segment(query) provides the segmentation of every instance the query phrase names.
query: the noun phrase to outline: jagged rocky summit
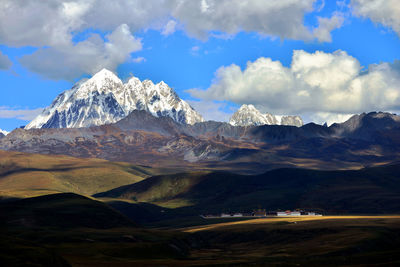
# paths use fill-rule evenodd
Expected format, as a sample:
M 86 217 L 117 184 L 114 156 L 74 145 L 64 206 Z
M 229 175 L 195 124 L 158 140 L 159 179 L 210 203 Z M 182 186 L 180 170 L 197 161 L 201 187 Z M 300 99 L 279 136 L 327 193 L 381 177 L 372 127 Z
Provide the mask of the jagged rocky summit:
M 74 85 L 71 89 L 63 92 L 44 111 L 25 127 L 25 129 L 38 128 L 79 128 L 114 123 L 124 118 L 134 110 L 144 110 L 157 117 L 166 116 L 170 117 L 175 121 L 182 124 L 193 124 L 204 121 L 201 115 L 194 110 L 190 105 L 179 97 L 172 88 L 162 81 L 156 84 L 149 80 L 141 81 L 135 77 L 130 78 L 125 84 L 113 73 L 107 69 L 103 69 L 94 75 L 92 78 L 83 80 Z
M 284 125 L 301 127 L 303 124 L 301 117 L 297 116 L 283 116 L 280 121 L 273 115 L 269 113 L 262 113 L 256 108 L 252 105 L 248 105 L 244 104 L 234 113 L 230 119 L 229 123 L 234 126 L 249 126 L 272 125 Z

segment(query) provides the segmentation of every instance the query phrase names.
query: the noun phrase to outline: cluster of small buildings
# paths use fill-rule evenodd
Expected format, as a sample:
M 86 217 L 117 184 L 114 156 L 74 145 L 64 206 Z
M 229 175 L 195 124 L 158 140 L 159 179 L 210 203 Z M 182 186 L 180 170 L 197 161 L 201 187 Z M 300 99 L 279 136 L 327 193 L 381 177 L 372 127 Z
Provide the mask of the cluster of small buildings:
M 322 214 L 319 214 L 315 212 L 296 211 L 291 211 L 290 210 L 286 211 L 280 211 L 276 212 L 276 216 L 280 217 L 281 216 L 322 216 Z
M 264 209 L 259 209 L 249 213 L 222 213 L 219 215 L 201 215 L 201 217 L 206 218 L 228 218 L 249 217 L 283 217 L 304 216 L 321 216 L 323 215 L 315 212 L 301 211 L 295 210 L 297 211 L 292 211 L 288 210 L 284 211 L 276 211 L 268 212 Z

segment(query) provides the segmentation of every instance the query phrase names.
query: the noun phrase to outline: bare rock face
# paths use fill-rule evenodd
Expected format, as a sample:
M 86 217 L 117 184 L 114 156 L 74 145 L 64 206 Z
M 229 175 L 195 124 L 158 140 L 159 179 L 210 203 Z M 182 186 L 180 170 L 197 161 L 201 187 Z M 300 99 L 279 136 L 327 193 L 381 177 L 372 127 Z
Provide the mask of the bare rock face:
M 157 117 L 169 117 L 181 124 L 192 124 L 203 121 L 202 116 L 198 113 L 186 102 L 181 99 L 166 83 L 162 82 L 155 84 L 148 80 L 141 82 L 137 77 L 132 77 L 125 85 L 115 74 L 110 71 L 104 69 L 97 73 L 90 79 L 80 81 L 72 88 L 62 93 L 41 114 L 25 127 L 26 129 L 37 128 L 77 128 L 95 126 L 114 123 L 124 118 L 134 110 L 144 110 Z

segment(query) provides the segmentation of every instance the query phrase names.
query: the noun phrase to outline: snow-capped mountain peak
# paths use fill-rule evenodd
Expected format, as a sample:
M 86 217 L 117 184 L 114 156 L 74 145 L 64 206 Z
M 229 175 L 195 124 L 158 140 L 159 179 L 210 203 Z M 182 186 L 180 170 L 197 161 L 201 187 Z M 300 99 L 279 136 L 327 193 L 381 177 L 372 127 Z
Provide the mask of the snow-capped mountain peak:
M 125 117 L 134 110 L 145 110 L 158 117 L 163 116 L 169 116 L 179 123 L 185 123 L 192 124 L 203 121 L 203 118 L 191 107 L 176 94 L 165 82 L 161 82 L 155 85 L 152 81 L 146 80 L 142 82 L 137 77 L 131 77 L 125 85 L 113 72 L 103 69 L 89 79 L 80 81 L 69 90 L 62 93 L 53 101 L 52 105 L 45 109 L 41 114 L 25 127 L 26 129 L 35 128 L 76 128 L 113 123 Z
M 92 76 L 92 78 L 90 78 L 91 81 L 96 82 L 102 83 L 105 80 L 110 80 L 116 82 L 120 82 L 122 83 L 118 76 L 111 71 L 107 69 L 104 68 Z
M 116 89 L 124 87 L 122 81 L 112 72 L 106 69 L 103 69 L 97 73 L 91 78 L 80 84 L 76 93 L 78 98 L 87 98 L 92 92 L 96 91 L 101 94 L 103 93 L 105 94 L 116 91 Z
M 250 104 L 248 105 L 244 104 L 234 113 L 230 119 L 229 124 L 236 126 L 248 126 L 271 125 L 286 125 L 295 126 L 299 127 L 303 125 L 302 119 L 298 116 L 277 116 L 282 118 L 279 119 L 275 116 L 269 113 L 261 113 L 257 108 Z
M 3 134 L 5 137 L 8 133 L 9 135 L 9 132 L 4 130 L 0 129 L 0 134 Z
M 245 104 L 240 107 L 238 111 L 236 111 L 230 119 L 229 123 L 232 125 L 237 126 L 245 126 L 256 125 L 254 126 L 263 125 L 271 125 L 278 124 L 278 122 L 274 115 L 268 113 L 264 114 L 262 113 L 252 105 L 247 105 Z

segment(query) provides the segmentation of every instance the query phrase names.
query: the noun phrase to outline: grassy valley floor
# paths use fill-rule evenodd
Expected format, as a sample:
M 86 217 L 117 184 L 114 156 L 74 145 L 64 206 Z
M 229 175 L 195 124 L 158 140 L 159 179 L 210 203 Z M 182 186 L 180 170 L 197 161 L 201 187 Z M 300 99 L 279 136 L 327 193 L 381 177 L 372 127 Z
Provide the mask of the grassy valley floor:
M 225 224 L 218 227 L 211 227 L 194 230 L 156 230 L 126 227 L 122 228 L 100 229 L 79 228 L 60 231 L 53 229 L 27 230 L 11 231 L 13 237 L 2 235 L 2 252 L 1 257 L 12 257 L 13 252 L 18 258 L 36 257 L 37 266 L 250 266 L 334 266 L 343 265 L 350 266 L 367 265 L 382 266 L 400 264 L 400 218 L 377 216 L 373 218 L 330 218 L 314 220 L 298 220 L 296 224 L 291 218 L 269 221 L 261 220 L 256 223 Z M 35 259 L 27 262 L 20 259 L 21 266 L 34 266 Z M 45 261 L 51 263 L 41 265 Z
M 0 203 L 0 266 L 198 266 L 336 266 L 340 265 L 351 266 L 367 265 L 382 266 L 400 264 L 400 215 L 384 216 L 333 216 L 311 217 L 271 218 L 212 223 L 216 220 L 207 220 L 209 225 L 182 228 L 171 225 L 169 229 L 145 228 L 133 222 L 106 204 L 95 200 L 74 194 L 57 194 Z M 182 225 L 186 219 L 182 218 Z

